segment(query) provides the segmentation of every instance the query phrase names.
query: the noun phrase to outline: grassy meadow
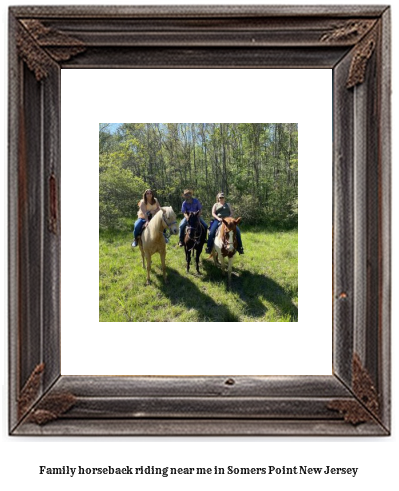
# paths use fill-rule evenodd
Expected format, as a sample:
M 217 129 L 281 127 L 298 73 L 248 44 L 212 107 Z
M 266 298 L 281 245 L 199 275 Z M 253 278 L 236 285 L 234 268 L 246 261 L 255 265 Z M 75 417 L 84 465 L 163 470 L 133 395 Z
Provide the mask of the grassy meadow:
M 298 230 L 279 231 L 256 227 L 241 226 L 245 255 L 238 256 L 234 264 L 231 289 L 227 289 L 227 275 L 223 277 L 221 271 L 203 251 L 200 262 L 201 275 L 197 275 L 194 260 L 191 264 L 190 273 L 186 273 L 184 248 L 177 247 L 178 237 L 172 236 L 167 247 L 166 261 L 168 282 L 164 285 L 159 254 L 153 256 L 150 286 L 146 286 L 146 271 L 142 267 L 140 248 L 131 248 L 132 235 L 129 231 L 123 232 L 100 231 L 99 276 L 99 320 L 103 322 L 196 322 L 200 321 L 249 322 L 296 322 L 298 318 Z

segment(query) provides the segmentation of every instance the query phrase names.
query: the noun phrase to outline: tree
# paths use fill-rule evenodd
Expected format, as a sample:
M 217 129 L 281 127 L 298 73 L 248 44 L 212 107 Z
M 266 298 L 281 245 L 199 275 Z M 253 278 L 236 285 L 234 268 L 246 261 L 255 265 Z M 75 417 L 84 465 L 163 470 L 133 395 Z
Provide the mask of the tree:
M 137 216 L 138 202 L 147 186 L 145 182 L 140 178 L 133 175 L 131 171 L 123 168 L 120 161 L 109 156 L 100 158 L 100 166 L 101 170 L 99 178 L 99 217 L 100 227 L 107 228 L 120 228 L 123 224 L 123 219 Z
M 193 187 L 196 195 L 202 200 L 205 217 L 209 216 L 216 194 L 221 191 L 227 194 L 237 213 L 245 218 L 245 223 L 270 223 L 287 226 L 297 224 L 298 183 L 298 123 L 122 123 L 115 133 L 109 123 L 100 123 L 100 186 L 104 187 L 100 197 L 100 207 L 108 217 L 125 217 L 131 216 L 131 193 L 139 198 L 146 187 L 151 187 L 156 193 L 161 203 L 171 205 L 179 213 L 181 206 L 181 191 L 187 187 Z M 118 191 L 111 192 L 111 186 L 118 186 Z

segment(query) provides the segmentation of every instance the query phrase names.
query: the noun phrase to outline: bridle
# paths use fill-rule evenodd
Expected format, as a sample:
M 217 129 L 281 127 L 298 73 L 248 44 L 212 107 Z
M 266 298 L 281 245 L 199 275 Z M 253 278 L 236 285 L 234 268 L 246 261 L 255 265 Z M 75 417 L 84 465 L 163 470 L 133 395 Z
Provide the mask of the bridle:
M 163 214 L 162 217 L 162 218 L 167 227 L 170 228 L 172 225 L 177 224 L 177 221 L 174 221 L 170 223 L 167 222 Z
M 235 243 L 236 241 L 236 231 L 234 230 L 230 230 L 225 226 L 223 237 L 222 241 L 223 247 L 226 250 L 227 254 L 231 254 L 234 255 L 236 251 Z M 230 240 L 230 232 L 232 232 L 233 236 L 232 240 Z M 229 250 L 230 246 L 232 246 L 233 250 L 233 251 Z
M 186 236 L 188 236 L 188 239 L 193 242 L 193 246 L 187 250 L 189 251 L 187 252 L 193 252 L 196 246 L 200 243 L 200 239 L 202 234 L 202 230 L 203 226 L 202 226 L 200 218 L 198 216 L 197 220 L 198 220 L 195 226 L 190 226 L 192 225 L 187 224 L 186 229 Z M 194 230 L 194 236 L 190 235 L 192 230 Z
M 169 230 L 168 229 L 168 233 L 165 234 L 167 238 L 170 238 L 170 227 L 175 224 L 177 224 L 177 221 L 174 221 L 170 223 L 168 223 L 163 213 L 162 215 L 162 219 Z

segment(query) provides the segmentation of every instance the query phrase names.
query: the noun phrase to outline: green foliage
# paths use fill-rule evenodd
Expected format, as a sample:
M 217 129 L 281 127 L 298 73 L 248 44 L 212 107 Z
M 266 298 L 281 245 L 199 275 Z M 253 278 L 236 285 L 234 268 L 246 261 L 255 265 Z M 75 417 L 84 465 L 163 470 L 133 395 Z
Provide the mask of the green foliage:
M 248 224 L 266 223 L 266 212 L 263 207 L 258 197 L 251 194 L 240 194 L 239 191 L 233 188 L 230 193 L 229 198 L 235 217 L 241 217 L 243 223 Z
M 100 156 L 99 196 L 99 207 L 100 227 L 114 229 L 121 228 L 126 217 L 133 217 L 137 214 L 138 202 L 147 186 L 145 182 L 140 178 L 133 175 L 131 171 L 123 168 L 120 159 L 112 155 Z
M 100 155 L 106 152 L 111 152 L 118 144 L 117 136 L 111 132 L 111 123 L 100 123 L 99 128 L 99 147 Z
M 241 216 L 246 224 L 266 223 L 285 228 L 297 225 L 298 173 L 298 125 L 294 123 L 122 123 L 116 133 L 111 133 L 108 123 L 100 123 L 100 184 L 107 191 L 100 191 L 100 223 L 102 227 L 115 226 L 119 219 L 132 217 L 132 210 L 146 187 L 154 189 L 161 204 L 172 206 L 176 212 L 180 212 L 182 200 L 181 194 L 183 189 L 189 187 L 194 189 L 195 196 L 201 200 L 205 219 L 209 220 L 218 192 L 223 191 L 235 211 L 235 217 Z M 120 189 L 111 191 L 113 184 Z M 138 194 L 140 183 L 144 183 Z M 121 182 L 126 178 L 126 186 Z M 106 176 L 101 176 L 106 169 Z

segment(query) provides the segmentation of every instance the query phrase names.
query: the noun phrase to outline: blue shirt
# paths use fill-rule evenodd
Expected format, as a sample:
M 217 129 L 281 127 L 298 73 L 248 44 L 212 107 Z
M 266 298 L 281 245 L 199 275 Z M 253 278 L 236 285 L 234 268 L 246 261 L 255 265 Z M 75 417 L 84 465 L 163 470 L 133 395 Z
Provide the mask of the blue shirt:
M 191 203 L 189 203 L 186 201 L 183 202 L 181 211 L 184 213 L 195 212 L 202 210 L 202 206 L 199 200 L 195 198 L 193 198 Z

